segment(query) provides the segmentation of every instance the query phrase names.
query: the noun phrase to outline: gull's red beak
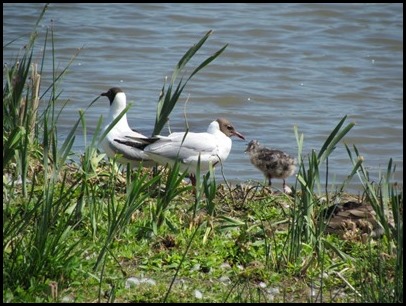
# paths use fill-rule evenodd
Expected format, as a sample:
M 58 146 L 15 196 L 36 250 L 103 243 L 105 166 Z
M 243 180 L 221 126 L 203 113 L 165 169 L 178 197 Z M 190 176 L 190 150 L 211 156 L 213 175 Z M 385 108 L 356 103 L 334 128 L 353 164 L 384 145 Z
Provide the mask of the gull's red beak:
M 244 140 L 245 140 L 245 137 L 241 134 L 239 132 L 235 131 L 233 135 L 234 135 Z

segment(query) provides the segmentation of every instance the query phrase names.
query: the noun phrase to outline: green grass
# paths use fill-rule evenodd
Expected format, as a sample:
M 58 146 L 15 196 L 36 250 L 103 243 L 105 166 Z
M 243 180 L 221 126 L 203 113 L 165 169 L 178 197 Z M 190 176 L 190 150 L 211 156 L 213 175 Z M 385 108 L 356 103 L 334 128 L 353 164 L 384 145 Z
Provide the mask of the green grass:
M 58 136 L 57 121 L 60 111 L 55 108 L 64 75 L 69 65 L 60 73 L 53 73 L 49 88 L 40 88 L 41 69 L 35 70 L 32 53 L 38 33 L 35 28 L 24 52 L 4 73 L 3 104 L 3 255 L 3 302 L 297 302 L 403 302 L 403 188 L 391 180 L 396 169 L 391 159 L 378 182 L 372 183 L 358 147 L 345 145 L 353 168 L 344 182 L 333 191 L 329 190 L 329 182 L 320 182 L 320 173 L 328 174 L 328 158 L 354 126 L 343 117 L 326 137 L 326 141 L 308 154 L 302 152 L 304 138 L 296 127 L 299 167 L 294 193 L 290 196 L 273 193 L 257 182 L 235 186 L 217 183 L 213 172 L 198 178 L 195 194 L 183 181 L 177 170 L 160 168 L 155 172 L 144 169 L 122 171 L 115 160 L 105 161 L 103 153 L 97 149 L 101 138 L 101 119 L 91 140 L 85 138 L 86 150 L 76 162 L 69 160 L 77 128 L 80 124 L 86 136 L 85 113 L 97 99 L 90 101 L 88 108 L 78 113 L 78 119 L 65 140 Z M 324 211 L 329 205 L 359 198 L 345 193 L 347 183 L 354 177 L 358 177 L 364 189 L 361 200 L 372 206 L 383 229 L 383 236 L 377 240 L 367 237 L 355 229 L 342 235 L 325 233 Z M 188 80 L 220 55 L 227 45 L 203 61 L 188 77 L 177 79 L 188 62 L 205 43 L 212 31 L 208 31 L 199 42 L 188 50 L 176 66 L 168 88 L 164 85 L 157 106 L 156 132 L 161 130 Z M 46 32 L 46 43 L 54 44 L 52 29 Z M 50 57 L 55 66 L 56 55 L 43 53 L 43 59 Z M 40 112 L 37 103 L 47 103 Z M 50 93 L 49 101 L 45 102 L 44 93 Z M 29 74 L 34 82 L 28 81 Z

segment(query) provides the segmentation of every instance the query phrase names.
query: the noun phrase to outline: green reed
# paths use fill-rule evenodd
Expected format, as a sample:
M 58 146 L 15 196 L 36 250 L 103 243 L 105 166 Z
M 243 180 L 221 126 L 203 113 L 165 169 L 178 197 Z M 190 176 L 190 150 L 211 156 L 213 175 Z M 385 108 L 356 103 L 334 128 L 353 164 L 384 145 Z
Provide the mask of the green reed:
M 373 183 L 365 166 L 361 163 L 357 169 L 357 173 L 367 198 L 376 213 L 378 224 L 383 228 L 384 236 L 379 242 L 386 251 L 387 256 L 394 258 L 395 264 L 394 275 L 387 272 L 392 270 L 385 266 L 386 262 L 377 257 L 373 252 L 370 252 L 369 260 L 365 262 L 360 263 L 361 268 L 360 279 L 370 280 L 367 282 L 361 282 L 362 302 L 393 303 L 403 302 L 403 189 L 395 182 L 391 182 L 396 168 L 393 164 L 393 160 L 389 159 L 386 173 L 381 174 L 377 183 Z M 355 157 L 349 148 L 346 144 L 347 152 L 354 166 L 364 160 L 362 156 L 355 145 L 353 147 Z M 384 256 L 383 252 L 378 256 Z
M 298 145 L 298 167 L 297 182 L 296 186 L 300 187 L 300 193 L 295 193 L 294 204 L 292 211 L 292 218 L 290 230 L 290 234 L 289 261 L 294 261 L 298 258 L 303 242 L 305 241 L 318 249 L 320 238 L 324 230 L 324 220 L 319 214 L 323 209 L 316 192 L 321 190 L 320 173 L 320 168 L 334 150 L 339 142 L 350 130 L 355 124 L 350 122 L 346 127 L 342 128 L 347 116 L 344 116 L 328 137 L 318 153 L 313 149 L 307 158 L 307 163 L 305 163 L 302 153 L 303 139 L 303 135 L 299 136 L 296 126 L 295 133 Z M 328 166 L 326 172 L 326 178 L 328 175 Z M 328 200 L 328 192 L 325 193 Z M 327 190 L 328 183 L 325 188 Z
M 73 145 L 77 123 L 59 148 L 56 125 L 57 114 L 54 106 L 57 89 L 56 79 L 60 79 L 63 74 L 53 73 L 50 87 L 54 93 L 41 115 L 37 116 L 41 100 L 39 95 L 41 75 L 32 60 L 36 40 L 38 36 L 36 29 L 47 8 L 47 4 L 42 12 L 21 58 L 17 58 L 14 65 L 6 71 L 7 79 L 3 92 L 3 111 L 7 118 L 3 122 L 3 154 L 5 158 L 2 171 L 10 177 L 10 185 L 6 184 L 3 188 L 8 196 L 4 201 L 3 212 L 3 254 L 5 254 L 3 264 L 4 287 L 13 290 L 20 288 L 25 289 L 36 284 L 40 286 L 51 280 L 60 281 L 63 276 L 67 277 L 72 273 L 78 256 L 82 252 L 76 248 L 79 242 L 71 239 L 73 231 L 77 224 L 72 218 L 71 208 L 73 196 L 81 180 L 69 181 L 67 170 L 62 170 Z M 51 31 L 51 60 L 55 61 L 55 50 Z M 21 188 L 16 181 L 21 177 Z M 31 81 L 27 78 L 31 71 Z M 47 56 L 44 49 L 43 57 Z
M 170 83 L 167 89 L 165 82 L 162 88 L 157 106 L 156 119 L 153 132 L 153 136 L 159 134 L 169 118 L 169 116 L 176 104 L 183 90 L 189 81 L 194 75 L 213 61 L 224 51 L 227 46 L 226 45 L 220 49 L 211 56 L 206 59 L 196 68 L 193 71 L 187 79 L 183 83 L 183 76 L 179 81 L 175 88 L 174 88 L 176 80 L 190 60 L 203 45 L 212 33 L 211 29 L 194 45 L 187 51 L 179 61 L 173 71 Z

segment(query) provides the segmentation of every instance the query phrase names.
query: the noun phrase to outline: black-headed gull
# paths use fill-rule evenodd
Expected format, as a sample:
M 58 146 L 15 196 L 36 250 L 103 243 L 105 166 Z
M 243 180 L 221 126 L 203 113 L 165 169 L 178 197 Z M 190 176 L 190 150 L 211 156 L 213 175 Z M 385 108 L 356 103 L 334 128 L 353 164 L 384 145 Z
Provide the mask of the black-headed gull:
M 131 167 L 138 167 L 142 161 L 142 166 L 146 167 L 150 167 L 156 164 L 144 152 L 143 150 L 132 148 L 114 141 L 114 139 L 125 139 L 125 136 L 129 136 L 141 139 L 147 137 L 133 130 L 129 127 L 126 114 L 124 114 L 116 124 L 112 128 L 103 140 L 102 145 L 103 148 L 108 157 L 112 158 L 117 154 L 119 154 L 117 161 L 123 164 L 130 163 Z M 104 132 L 126 107 L 126 95 L 119 87 L 113 87 L 106 92 L 101 94 L 101 96 L 107 96 L 110 102 L 110 106 L 109 115 L 103 131 Z
M 192 184 L 195 185 L 195 175 L 200 154 L 200 172 L 205 173 L 210 170 L 210 165 L 214 166 L 218 163 L 226 160 L 231 150 L 232 144 L 231 136 L 236 136 L 245 140 L 244 136 L 239 133 L 227 119 L 219 118 L 210 123 L 206 132 L 199 133 L 191 132 L 174 132 L 167 136 L 158 135 L 148 139 L 129 136 L 128 140 L 116 139 L 117 142 L 133 147 L 136 150 L 143 149 L 146 154 L 153 160 L 159 164 L 173 166 L 178 159 L 181 172 L 188 171 Z M 139 144 L 144 141 L 143 145 Z
M 261 171 L 268 180 L 269 186 L 271 186 L 271 182 L 272 178 L 283 179 L 283 189 L 285 193 L 291 193 L 290 189 L 285 183 L 285 179 L 290 176 L 294 174 L 296 167 L 296 159 L 284 152 L 279 150 L 270 149 L 263 146 L 256 140 L 251 140 L 246 148 L 245 152 L 249 154 L 250 161 L 255 167 Z

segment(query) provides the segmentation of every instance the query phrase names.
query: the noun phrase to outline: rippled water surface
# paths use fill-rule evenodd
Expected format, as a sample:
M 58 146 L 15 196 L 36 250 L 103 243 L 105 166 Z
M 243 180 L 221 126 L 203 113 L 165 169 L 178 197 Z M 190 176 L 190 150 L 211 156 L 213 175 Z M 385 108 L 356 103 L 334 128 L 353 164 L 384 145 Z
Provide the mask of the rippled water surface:
M 329 179 L 331 183 L 341 183 L 350 172 L 351 164 L 343 143 L 355 144 L 362 155 L 373 180 L 378 180 L 380 172 L 385 171 L 390 157 L 397 166 L 395 179 L 403 184 L 403 4 L 172 4 L 162 3 L 140 4 L 54 4 L 50 5 L 39 26 L 39 38 L 34 58 L 38 63 L 41 58 L 45 32 L 52 27 L 54 31 L 54 42 L 57 70 L 61 71 L 75 54 L 80 51 L 60 85 L 61 102 L 68 101 L 58 123 L 61 138 L 67 135 L 78 116 L 78 112 L 110 87 L 119 86 L 126 92 L 128 101 L 133 104 L 128 114 L 130 125 L 146 134 L 151 134 L 155 118 L 156 103 L 166 75 L 170 76 L 180 57 L 209 30 L 214 31 L 189 67 L 188 73 L 200 62 L 226 44 L 227 48 L 219 58 L 197 74 L 188 84 L 170 119 L 171 131 L 184 130 L 184 111 L 186 110 L 190 131 L 205 131 L 210 122 L 220 116 L 227 117 L 248 140 L 257 139 L 266 146 L 283 150 L 297 156 L 297 145 L 294 133 L 294 125 L 304 134 L 304 153 L 319 149 L 343 116 L 348 115 L 347 123 L 354 121 L 356 125 L 338 146 L 329 160 Z M 42 9 L 42 4 L 3 4 L 3 44 L 16 40 L 3 49 L 3 64 L 11 64 L 26 42 Z M 247 142 L 233 138 L 233 148 L 224 166 L 225 178 L 231 182 L 262 181 L 263 175 L 250 164 L 244 152 Z M 106 117 L 109 103 L 103 96 L 92 107 L 86 118 L 90 138 L 100 116 Z M 49 56 L 44 68 L 42 88 L 49 84 L 52 63 Z M 83 152 L 85 145 L 82 131 L 78 131 L 74 148 L 75 152 Z M 350 188 L 358 189 L 358 182 L 355 177 Z M 221 171 L 217 171 L 218 179 L 222 181 Z M 287 183 L 295 183 L 291 176 Z M 275 188 L 282 184 L 275 180 Z

